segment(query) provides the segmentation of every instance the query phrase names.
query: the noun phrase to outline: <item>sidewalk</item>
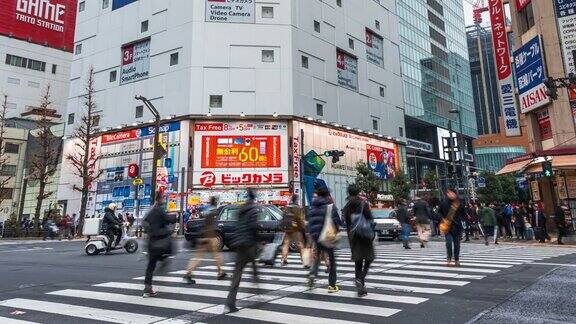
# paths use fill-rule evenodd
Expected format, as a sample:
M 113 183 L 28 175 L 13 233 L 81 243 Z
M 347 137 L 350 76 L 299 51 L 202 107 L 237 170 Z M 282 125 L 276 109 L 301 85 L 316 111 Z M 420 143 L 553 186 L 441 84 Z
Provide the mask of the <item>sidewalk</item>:
M 498 243 L 502 245 L 516 245 L 539 246 L 563 246 L 557 244 L 557 238 L 556 233 L 550 233 L 551 240 L 544 243 L 540 243 L 536 240 L 522 240 L 502 238 L 498 238 Z M 563 238 L 564 246 L 573 248 L 576 247 L 576 235 L 571 235 Z M 471 238 L 470 242 L 465 242 L 462 239 L 462 243 L 469 244 L 484 244 L 483 238 L 478 240 Z M 441 236 L 434 237 L 430 237 L 430 241 L 442 242 L 445 239 Z M 490 244 L 493 245 L 493 239 L 491 236 Z

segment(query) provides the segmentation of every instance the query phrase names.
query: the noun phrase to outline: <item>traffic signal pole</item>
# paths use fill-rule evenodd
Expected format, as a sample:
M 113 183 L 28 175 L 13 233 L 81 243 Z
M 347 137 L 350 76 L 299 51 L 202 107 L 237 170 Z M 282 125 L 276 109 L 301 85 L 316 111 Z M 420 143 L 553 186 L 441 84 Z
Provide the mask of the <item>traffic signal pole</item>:
M 155 127 L 153 145 L 153 161 L 152 168 L 151 191 L 151 204 L 154 205 L 156 197 L 156 187 L 157 169 L 157 165 L 159 157 L 159 151 L 158 147 L 159 145 L 158 141 L 160 125 L 161 118 L 159 113 L 153 104 L 147 98 L 140 95 L 136 95 L 135 99 L 143 102 L 149 110 L 155 117 Z

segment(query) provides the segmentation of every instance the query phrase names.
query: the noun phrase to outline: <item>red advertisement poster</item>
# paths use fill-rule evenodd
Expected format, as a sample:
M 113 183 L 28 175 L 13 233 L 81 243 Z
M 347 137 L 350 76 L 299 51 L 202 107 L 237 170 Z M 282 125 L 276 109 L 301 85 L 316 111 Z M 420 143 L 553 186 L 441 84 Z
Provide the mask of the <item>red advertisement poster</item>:
M 383 180 L 390 180 L 394 178 L 396 170 L 396 155 L 394 150 L 373 145 L 368 144 L 366 147 L 367 153 L 367 161 L 368 165 L 379 178 Z
M 553 138 L 551 123 L 549 115 L 548 110 L 544 110 L 542 111 L 537 113 L 538 122 L 540 134 L 540 139 L 543 140 L 547 140 Z
M 280 136 L 202 136 L 202 153 L 201 168 L 277 168 L 281 167 L 281 140 Z
M 102 135 L 102 144 L 107 144 L 121 141 L 135 139 L 139 137 L 139 132 L 138 128 L 133 130 L 124 131 L 108 134 L 106 134 Z
M 0 34 L 19 39 L 71 52 L 73 48 L 77 6 L 77 0 L 2 0 L 0 3 Z

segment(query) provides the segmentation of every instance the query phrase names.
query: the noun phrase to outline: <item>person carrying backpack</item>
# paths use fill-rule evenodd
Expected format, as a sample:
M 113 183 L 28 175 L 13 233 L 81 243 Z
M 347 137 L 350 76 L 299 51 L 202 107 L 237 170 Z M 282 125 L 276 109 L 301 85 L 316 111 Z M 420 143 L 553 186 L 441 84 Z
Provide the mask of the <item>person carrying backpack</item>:
M 367 290 L 365 286 L 365 280 L 370 265 L 374 259 L 374 249 L 373 242 L 375 234 L 373 228 L 373 217 L 368 203 L 358 196 L 360 191 L 357 185 L 351 184 L 348 188 L 348 201 L 346 205 L 343 209 L 343 214 L 347 229 L 348 236 L 351 249 L 352 259 L 355 263 L 355 283 L 358 290 L 358 297 L 362 297 L 367 295 Z
M 281 226 L 282 229 L 285 233 L 282 250 L 282 255 L 281 262 L 282 266 L 286 266 L 288 264 L 287 259 L 291 242 L 295 242 L 302 259 L 302 256 L 304 246 L 302 233 L 305 228 L 304 215 L 303 209 L 297 204 L 298 199 L 298 195 L 293 195 L 291 201 L 290 205 L 288 205 L 282 219 Z

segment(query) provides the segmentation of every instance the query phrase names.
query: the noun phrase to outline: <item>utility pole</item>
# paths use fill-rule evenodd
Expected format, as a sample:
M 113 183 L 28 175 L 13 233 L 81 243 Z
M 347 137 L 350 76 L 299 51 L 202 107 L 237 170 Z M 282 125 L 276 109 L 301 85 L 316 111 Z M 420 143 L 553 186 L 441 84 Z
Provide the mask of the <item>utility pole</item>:
M 157 170 L 157 166 L 159 158 L 159 145 L 158 141 L 160 125 L 160 114 L 152 103 L 147 98 L 140 95 L 136 95 L 135 99 L 143 102 L 144 104 L 155 117 L 155 127 L 153 145 L 153 161 L 152 168 L 151 191 L 151 204 L 154 205 L 156 197 L 156 186 Z

